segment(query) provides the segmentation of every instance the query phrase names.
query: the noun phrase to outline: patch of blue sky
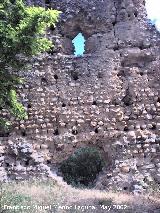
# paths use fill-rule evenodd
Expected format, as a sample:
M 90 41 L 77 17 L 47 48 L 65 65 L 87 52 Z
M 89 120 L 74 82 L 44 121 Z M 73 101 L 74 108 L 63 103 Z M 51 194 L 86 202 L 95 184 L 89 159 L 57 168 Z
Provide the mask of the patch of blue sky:
M 72 42 L 74 45 L 75 50 L 74 55 L 77 56 L 83 56 L 83 55 L 85 51 L 85 39 L 83 35 L 81 34 L 83 33 L 79 33 L 72 41 Z
M 155 25 L 160 32 L 160 0 L 146 0 L 146 7 L 148 16 L 148 20 L 149 18 L 154 25 L 155 23 Z M 83 35 L 81 34 L 83 33 L 79 33 L 72 41 L 73 45 L 74 43 L 75 50 L 74 55 L 77 56 L 83 56 L 83 55 L 85 51 L 85 39 Z
M 148 17 L 157 28 L 159 31 L 160 29 L 160 0 L 146 0 L 146 6 Z

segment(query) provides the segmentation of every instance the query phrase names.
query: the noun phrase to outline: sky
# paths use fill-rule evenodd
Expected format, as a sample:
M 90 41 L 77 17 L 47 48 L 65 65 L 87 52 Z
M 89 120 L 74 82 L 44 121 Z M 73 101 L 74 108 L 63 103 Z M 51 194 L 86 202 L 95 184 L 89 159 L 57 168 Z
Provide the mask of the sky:
M 146 0 L 146 7 L 148 15 L 148 18 L 152 20 L 152 21 L 156 26 L 159 31 L 160 29 L 160 0 Z
M 75 56 L 82 55 L 83 55 L 84 51 L 85 51 L 84 46 L 85 48 L 85 39 L 83 35 L 81 34 L 83 33 L 79 33 L 72 41 L 72 44 L 73 42 L 75 49 L 75 53 L 74 51 Z
M 156 26 L 159 31 L 160 31 L 160 0 L 146 0 L 146 7 L 148 16 L 148 20 L 149 18 Z M 85 39 L 83 35 L 81 34 L 83 33 L 79 33 L 73 40 L 72 43 L 74 44 L 75 48 L 75 53 L 74 51 L 75 56 L 83 55 L 85 46 Z

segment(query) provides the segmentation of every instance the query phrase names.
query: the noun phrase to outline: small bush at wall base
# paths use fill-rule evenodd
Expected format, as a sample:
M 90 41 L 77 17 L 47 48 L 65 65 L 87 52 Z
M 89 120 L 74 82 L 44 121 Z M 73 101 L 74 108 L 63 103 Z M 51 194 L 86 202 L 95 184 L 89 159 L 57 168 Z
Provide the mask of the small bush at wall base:
M 104 161 L 99 152 L 96 148 L 84 147 L 77 150 L 77 151 L 66 160 L 61 163 L 60 168 L 59 168 L 65 181 L 69 184 L 75 185 L 80 186 L 78 185 L 90 186 L 96 178 L 100 171 L 102 171 L 102 169 L 104 165 Z

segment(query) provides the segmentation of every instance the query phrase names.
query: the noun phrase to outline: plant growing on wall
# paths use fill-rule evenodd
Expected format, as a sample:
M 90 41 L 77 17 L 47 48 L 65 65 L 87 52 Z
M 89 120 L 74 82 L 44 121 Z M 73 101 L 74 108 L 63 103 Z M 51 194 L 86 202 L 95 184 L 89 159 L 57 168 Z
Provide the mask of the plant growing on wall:
M 31 56 L 39 54 L 50 49 L 53 45 L 51 41 L 45 36 L 45 32 L 47 28 L 57 23 L 60 11 L 42 8 L 43 7 L 30 7 L 26 6 L 23 0 L 1 0 L 0 3 L 0 110 L 5 109 L 17 118 L 22 119 L 26 118 L 27 114 L 23 106 L 18 99 L 17 89 L 17 85 L 23 83 L 22 79 L 18 77 L 18 71 L 25 68 L 25 61 L 21 58 L 30 58 Z M 1 117 L 0 118 L 0 126 L 3 127 L 8 125 L 8 122 Z
M 101 155 L 97 149 L 92 147 L 84 147 L 77 150 L 76 150 L 74 154 L 72 155 L 66 160 L 61 163 L 59 170 L 61 171 L 65 181 L 69 184 L 78 185 L 80 184 L 81 185 L 87 186 L 92 185 L 97 176 L 102 169 L 105 164 L 103 159 Z

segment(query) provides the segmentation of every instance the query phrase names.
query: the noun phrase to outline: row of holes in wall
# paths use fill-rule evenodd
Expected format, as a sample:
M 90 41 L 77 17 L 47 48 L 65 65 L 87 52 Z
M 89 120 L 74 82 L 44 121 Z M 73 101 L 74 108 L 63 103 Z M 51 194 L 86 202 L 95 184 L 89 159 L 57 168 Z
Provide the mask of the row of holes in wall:
M 71 74 L 71 78 L 76 81 L 79 79 L 79 75 L 78 72 L 74 71 L 72 71 Z M 48 83 L 48 82 L 47 78 L 43 77 L 41 79 L 41 84 L 44 85 Z M 102 79 L 103 77 L 103 73 L 102 72 L 98 72 L 97 77 L 98 79 Z M 116 75 L 119 77 L 123 76 L 122 77 L 125 75 L 124 74 L 121 72 Z M 56 74 L 53 76 L 56 81 L 58 80 L 58 75 Z M 138 73 L 142 76 L 145 74 L 142 72 Z
M 71 74 L 71 78 L 76 81 L 79 79 L 79 75 L 78 72 L 74 71 L 72 71 Z M 48 82 L 47 78 L 43 77 L 41 79 L 41 83 L 42 85 L 46 85 Z M 97 77 L 98 78 L 100 79 L 103 78 L 103 73 L 102 72 L 98 72 Z M 58 75 L 56 74 L 53 76 L 56 81 L 58 80 Z
M 56 129 L 55 130 L 53 134 L 56 136 L 60 135 L 58 128 Z M 78 130 L 74 129 L 72 131 L 73 136 L 74 135 L 78 135 Z M 152 128 L 149 129 L 153 130 L 156 130 L 157 129 L 155 123 L 154 125 L 153 123 Z M 99 130 L 97 126 L 94 130 L 94 131 L 97 135 L 99 132 Z M 123 130 L 123 131 L 128 132 L 129 130 L 129 129 L 126 125 Z M 21 134 L 24 138 L 26 135 L 26 131 L 22 131 Z M 142 130 L 144 129 L 142 128 L 141 128 Z
M 62 103 L 62 108 L 66 107 L 67 105 L 68 104 Z M 98 102 L 94 101 L 93 100 L 92 105 L 97 105 L 97 103 Z M 28 109 L 31 109 L 32 107 L 32 105 L 30 104 L 28 104 Z M 69 104 L 68 105 L 69 107 Z
M 97 106 L 98 105 L 96 101 L 93 101 L 92 104 L 93 105 Z M 67 105 L 68 104 L 62 103 L 62 108 L 66 107 Z M 32 107 L 32 105 L 30 104 L 28 104 L 28 109 L 31 109 Z M 160 103 L 160 98 L 158 98 L 157 103 Z M 125 103 L 123 103 L 127 106 L 129 106 L 129 104 Z M 69 103 L 68 106 L 70 106 Z

